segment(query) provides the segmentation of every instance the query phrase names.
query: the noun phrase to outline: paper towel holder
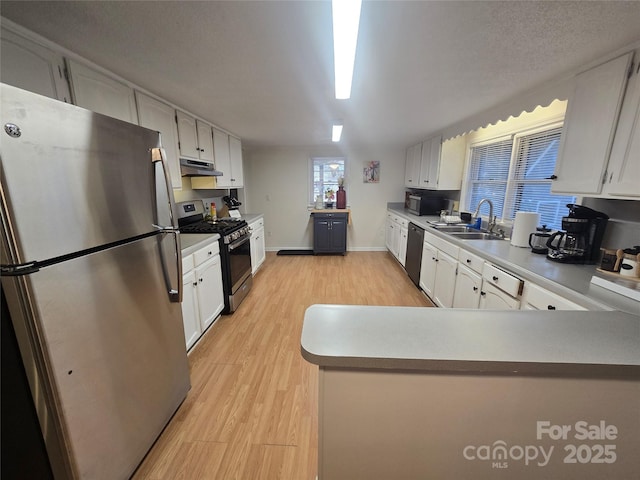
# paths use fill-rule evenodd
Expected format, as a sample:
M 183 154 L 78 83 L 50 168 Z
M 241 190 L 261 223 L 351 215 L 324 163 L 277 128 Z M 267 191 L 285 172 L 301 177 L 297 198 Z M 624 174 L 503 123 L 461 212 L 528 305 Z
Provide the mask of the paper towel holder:
M 526 248 L 530 247 L 529 241 L 531 232 L 535 232 L 540 220 L 540 214 L 537 212 L 533 212 L 517 211 L 515 217 L 511 238 L 511 245 L 518 247 Z

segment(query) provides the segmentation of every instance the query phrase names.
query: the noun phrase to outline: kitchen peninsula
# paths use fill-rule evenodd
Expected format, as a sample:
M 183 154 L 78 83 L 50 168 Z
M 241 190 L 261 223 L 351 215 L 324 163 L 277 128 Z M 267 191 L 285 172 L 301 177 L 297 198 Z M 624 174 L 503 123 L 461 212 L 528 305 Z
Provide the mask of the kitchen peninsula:
M 427 308 L 314 305 L 306 310 L 300 348 L 306 361 L 319 365 L 319 479 L 413 479 L 434 478 L 445 479 L 634 478 L 640 468 L 637 452 L 640 446 L 640 317 L 620 312 L 477 311 Z

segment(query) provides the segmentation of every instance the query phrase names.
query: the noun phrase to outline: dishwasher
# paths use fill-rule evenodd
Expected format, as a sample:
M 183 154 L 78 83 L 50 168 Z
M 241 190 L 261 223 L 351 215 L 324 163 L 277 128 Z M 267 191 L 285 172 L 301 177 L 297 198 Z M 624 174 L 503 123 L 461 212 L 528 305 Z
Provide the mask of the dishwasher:
M 407 249 L 406 254 L 405 269 L 408 275 L 415 285 L 419 287 L 421 263 L 424 237 L 424 229 L 410 222 L 408 228 Z

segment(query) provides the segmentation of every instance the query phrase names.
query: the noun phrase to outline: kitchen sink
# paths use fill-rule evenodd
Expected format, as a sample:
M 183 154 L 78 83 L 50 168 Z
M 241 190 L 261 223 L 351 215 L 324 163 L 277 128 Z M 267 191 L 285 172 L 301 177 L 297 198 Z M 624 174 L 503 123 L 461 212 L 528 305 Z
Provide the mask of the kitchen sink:
M 461 240 L 505 240 L 505 238 L 495 235 L 489 233 L 474 231 L 465 231 L 463 232 L 446 232 L 451 235 Z
M 447 226 L 441 225 L 443 226 L 436 226 L 435 228 L 440 231 L 447 232 L 445 233 L 464 232 L 476 232 L 478 231 L 472 228 L 464 225 L 445 225 Z

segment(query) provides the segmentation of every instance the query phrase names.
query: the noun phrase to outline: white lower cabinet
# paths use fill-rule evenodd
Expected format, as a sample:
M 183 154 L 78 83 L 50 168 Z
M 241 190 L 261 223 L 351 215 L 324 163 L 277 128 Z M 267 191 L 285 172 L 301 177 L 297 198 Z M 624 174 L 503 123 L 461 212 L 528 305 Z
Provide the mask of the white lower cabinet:
M 464 308 L 475 309 L 479 308 L 480 300 L 480 294 L 482 283 L 482 276 L 465 265 L 459 264 L 456 279 L 454 296 L 453 297 L 453 308 Z
M 191 348 L 195 343 L 202 333 L 198 315 L 198 309 L 196 293 L 196 284 L 197 286 L 195 271 L 191 270 L 183 275 L 183 291 L 182 310 L 185 338 L 187 349 Z
M 183 295 L 182 310 L 186 345 L 189 350 L 205 331 L 215 320 L 224 308 L 224 293 L 223 289 L 221 265 L 218 242 L 216 241 L 198 250 L 193 254 L 183 258 Z
M 406 254 L 408 234 L 408 220 L 397 215 L 388 212 L 387 217 L 385 242 L 387 248 L 401 264 L 404 268 L 406 260 Z
M 436 304 L 441 307 L 448 308 L 452 308 L 456 280 L 457 260 L 441 251 L 438 251 L 437 260 L 435 284 L 433 299 Z
M 457 261 L 455 258 L 445 253 L 426 241 L 423 245 L 420 280 L 420 285 L 424 292 L 440 307 L 449 308 L 453 306 L 453 299 L 456 279 Z
M 201 265 L 196 267 L 195 272 L 198 284 L 196 288 L 196 293 L 198 301 L 199 317 L 203 332 L 209 327 L 224 308 L 224 299 L 222 279 L 221 262 L 219 254 Z
M 398 246 L 398 260 L 404 268 L 406 262 L 406 256 L 408 236 L 408 224 L 406 224 L 401 226 L 399 239 Z
M 527 282 L 524 288 L 522 309 L 533 310 L 588 310 L 584 307 L 583 307 L 539 286 L 529 282 Z
M 425 242 L 423 245 L 421 265 L 420 282 L 419 281 L 420 286 L 429 297 L 433 298 L 434 294 L 436 277 L 437 257 L 437 249 L 429 243 Z
M 261 218 L 249 224 L 250 229 L 251 227 L 250 250 L 252 269 L 252 274 L 255 274 L 263 263 L 266 257 L 266 252 L 264 234 L 264 220 Z
M 490 309 L 497 310 L 520 309 L 520 296 L 522 292 L 524 282 L 520 279 L 501 269 L 489 263 L 485 262 L 482 273 L 482 283 L 480 297 L 480 309 Z
M 492 284 L 485 281 L 484 280 L 481 289 L 479 309 L 500 310 L 519 309 L 520 305 L 520 301 L 501 290 Z

